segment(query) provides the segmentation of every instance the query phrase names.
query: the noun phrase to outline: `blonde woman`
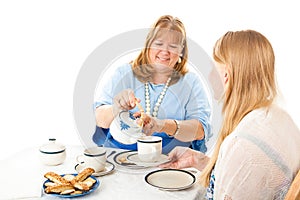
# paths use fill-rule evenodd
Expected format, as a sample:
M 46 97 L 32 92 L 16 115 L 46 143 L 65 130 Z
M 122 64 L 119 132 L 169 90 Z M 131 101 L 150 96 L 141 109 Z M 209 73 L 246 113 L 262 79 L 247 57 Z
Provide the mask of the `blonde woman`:
M 221 78 L 224 87 L 223 100 L 223 121 L 214 153 L 210 158 L 203 154 L 186 148 L 176 148 L 168 155 L 176 161 L 160 166 L 174 168 L 195 167 L 202 171 L 200 181 L 207 189 L 207 199 L 230 199 L 234 200 L 241 199 L 245 200 L 249 199 L 253 200 L 283 199 L 296 173 L 300 168 L 300 132 L 289 115 L 274 103 L 276 95 L 275 72 L 274 65 L 275 57 L 271 44 L 261 33 L 251 30 L 228 32 L 217 41 L 214 47 L 213 56 L 218 74 L 217 78 Z
M 163 153 L 167 153 L 176 146 L 186 146 L 204 152 L 206 151 L 205 141 L 211 135 L 210 130 L 210 107 L 207 95 L 198 75 L 189 71 L 187 66 L 188 52 L 187 42 L 185 28 L 183 24 L 178 18 L 168 15 L 162 16 L 154 23 L 147 36 L 144 48 L 140 52 L 136 59 L 117 68 L 116 71 L 104 86 L 95 102 L 95 111 L 97 127 L 93 140 L 97 145 L 133 150 L 137 150 L 136 142 L 119 141 L 112 127 L 114 119 L 121 110 L 129 111 L 135 113 L 139 110 L 136 104 L 136 100 L 140 103 L 145 112 L 143 127 L 144 133 L 148 135 L 154 135 L 162 137 Z

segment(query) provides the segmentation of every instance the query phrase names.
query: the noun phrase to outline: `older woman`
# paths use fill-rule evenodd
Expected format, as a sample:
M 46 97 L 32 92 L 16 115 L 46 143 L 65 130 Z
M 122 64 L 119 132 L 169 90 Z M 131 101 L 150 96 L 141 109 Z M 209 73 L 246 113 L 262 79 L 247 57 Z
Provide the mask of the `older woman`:
M 211 158 L 201 153 L 185 148 L 175 148 L 170 154 L 170 158 L 176 161 L 160 166 L 175 168 L 195 167 L 202 171 L 200 180 L 204 186 L 208 187 L 207 199 L 236 199 L 251 200 L 284 199 L 292 181 L 300 167 L 300 132 L 288 113 L 274 103 L 277 92 L 275 80 L 275 58 L 271 43 L 261 34 L 252 30 L 228 32 L 217 41 L 215 45 L 213 55 L 216 67 L 216 79 L 220 79 L 224 86 L 223 103 L 223 122 L 215 149 Z
M 95 111 L 97 126 L 98 126 L 93 138 L 95 143 L 105 146 L 136 150 L 136 144 L 125 144 L 121 141 L 117 141 L 110 132 L 110 127 L 117 113 L 122 110 L 129 110 L 134 113 L 138 111 L 135 101 L 139 102 L 146 112 L 143 118 L 143 132 L 148 135 L 157 135 L 163 138 L 163 152 L 167 153 L 176 146 L 180 146 L 191 147 L 202 152 L 206 151 L 205 141 L 210 135 L 210 113 L 211 109 L 205 89 L 198 75 L 188 71 L 187 64 L 188 52 L 185 29 L 183 23 L 177 18 L 167 15 L 159 18 L 150 30 L 146 40 L 145 46 L 136 59 L 131 62 L 118 67 L 112 77 L 102 88 L 95 103 Z

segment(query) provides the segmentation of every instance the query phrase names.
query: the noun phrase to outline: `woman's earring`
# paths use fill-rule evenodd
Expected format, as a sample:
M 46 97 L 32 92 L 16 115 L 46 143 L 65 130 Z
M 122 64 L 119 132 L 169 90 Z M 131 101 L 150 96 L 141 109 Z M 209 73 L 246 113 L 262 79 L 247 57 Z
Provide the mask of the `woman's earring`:
M 179 63 L 183 62 L 182 61 L 181 57 L 183 56 L 182 53 L 179 55 L 178 62 Z
M 182 61 L 180 56 L 178 59 L 178 63 L 181 63 Z

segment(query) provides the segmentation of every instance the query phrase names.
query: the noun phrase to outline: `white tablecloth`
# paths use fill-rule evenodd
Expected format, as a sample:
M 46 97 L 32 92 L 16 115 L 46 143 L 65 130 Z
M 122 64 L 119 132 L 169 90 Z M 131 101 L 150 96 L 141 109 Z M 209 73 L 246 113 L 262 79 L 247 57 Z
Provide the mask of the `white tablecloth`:
M 67 156 L 66 160 L 63 164 L 56 166 L 46 166 L 41 163 L 39 159 L 39 153 L 38 148 L 27 149 L 8 159 L 0 161 L 1 172 L 0 185 L 1 190 L 0 199 L 6 200 L 13 199 L 60 199 L 43 193 L 42 188 L 43 182 L 46 180 L 43 176 L 46 172 L 51 171 L 61 174 L 72 173 L 77 173 L 74 167 L 76 164 L 76 156 L 82 154 L 84 148 L 80 146 L 67 146 Z M 157 170 L 157 168 L 149 168 L 140 170 L 127 170 L 123 167 L 119 167 L 113 160 L 114 155 L 107 159 L 114 163 L 116 167 L 112 173 L 97 178 L 100 182 L 100 186 L 93 192 L 87 195 L 75 199 L 97 199 L 108 200 L 112 199 L 117 200 L 133 200 L 137 199 L 148 200 L 169 200 L 184 200 L 203 199 L 205 189 L 196 183 L 192 187 L 185 190 L 177 191 L 168 191 L 160 190 L 147 184 L 143 178 L 151 171 Z M 108 155 L 112 149 L 108 149 L 107 154 Z M 113 149 L 120 153 L 120 149 Z

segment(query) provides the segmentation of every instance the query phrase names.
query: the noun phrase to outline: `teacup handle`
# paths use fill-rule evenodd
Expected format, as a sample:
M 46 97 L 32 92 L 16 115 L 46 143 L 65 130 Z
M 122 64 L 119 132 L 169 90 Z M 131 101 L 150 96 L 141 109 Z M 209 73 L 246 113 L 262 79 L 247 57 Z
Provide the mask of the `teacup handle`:
M 76 170 L 78 166 L 80 166 L 84 163 L 77 163 L 74 168 Z
M 83 158 L 85 156 L 82 155 L 80 155 L 76 157 L 76 161 L 81 164 L 85 162 Z
M 81 168 L 85 168 L 86 167 L 86 163 L 82 162 L 80 162 L 76 164 L 74 168 L 77 172 L 78 165 L 79 166 L 81 166 Z

